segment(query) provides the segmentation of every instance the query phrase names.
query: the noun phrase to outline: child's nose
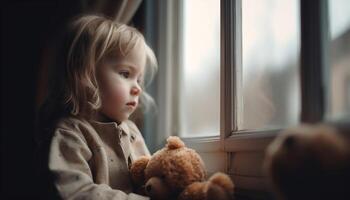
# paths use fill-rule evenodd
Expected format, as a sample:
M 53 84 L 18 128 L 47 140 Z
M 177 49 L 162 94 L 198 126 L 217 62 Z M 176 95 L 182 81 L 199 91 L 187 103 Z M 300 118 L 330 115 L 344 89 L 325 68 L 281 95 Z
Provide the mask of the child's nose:
M 139 87 L 133 87 L 131 90 L 131 95 L 132 95 L 136 96 L 140 94 L 141 90 L 141 88 Z

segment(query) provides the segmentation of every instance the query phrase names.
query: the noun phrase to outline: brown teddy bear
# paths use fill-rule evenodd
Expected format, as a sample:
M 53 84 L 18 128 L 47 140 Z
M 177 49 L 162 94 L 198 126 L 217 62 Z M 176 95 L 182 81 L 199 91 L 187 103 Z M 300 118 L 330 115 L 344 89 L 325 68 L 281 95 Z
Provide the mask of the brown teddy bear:
M 183 200 L 209 200 L 213 199 L 218 200 L 225 200 L 232 199 L 234 186 L 230 178 L 225 174 L 219 172 L 214 174 L 207 182 L 206 179 L 206 173 L 204 163 L 198 154 L 192 149 L 185 147 L 184 143 L 176 136 L 170 136 L 167 140 L 166 147 L 163 148 L 154 153 L 152 157 L 141 157 L 132 164 L 130 170 L 132 179 L 137 187 L 141 188 L 147 196 L 151 196 L 151 199 L 162 200 L 176 199 Z
M 286 199 L 290 200 L 297 199 L 338 199 L 350 199 L 349 193 L 350 189 L 350 155 L 349 142 L 337 130 L 328 125 L 303 125 L 294 128 L 288 129 L 279 135 L 267 148 L 264 166 L 265 171 L 272 185 L 274 191 L 278 199 Z

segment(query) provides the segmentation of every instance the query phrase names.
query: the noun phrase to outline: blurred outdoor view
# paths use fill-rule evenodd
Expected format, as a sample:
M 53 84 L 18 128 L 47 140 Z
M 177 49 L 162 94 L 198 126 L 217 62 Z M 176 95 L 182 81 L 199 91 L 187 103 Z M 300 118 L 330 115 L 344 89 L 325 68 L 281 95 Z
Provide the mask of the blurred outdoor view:
M 220 1 L 216 0 L 183 0 L 183 50 L 181 51 L 183 58 L 182 80 L 180 82 L 180 94 L 181 98 L 180 107 L 180 133 L 184 136 L 200 136 L 219 135 L 220 95 Z
M 242 3 L 242 40 L 243 56 L 242 60 L 243 64 L 243 117 L 243 125 L 238 129 L 247 130 L 266 128 L 276 128 L 297 124 L 300 111 L 299 61 L 300 45 L 300 27 L 299 0 L 264 0 L 260 1 L 250 0 L 244 0 Z

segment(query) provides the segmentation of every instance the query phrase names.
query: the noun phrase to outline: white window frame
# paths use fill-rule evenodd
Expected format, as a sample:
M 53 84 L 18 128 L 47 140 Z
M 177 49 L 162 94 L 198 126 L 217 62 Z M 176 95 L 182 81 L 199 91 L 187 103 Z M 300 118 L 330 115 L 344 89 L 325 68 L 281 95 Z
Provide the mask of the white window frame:
M 200 138 L 196 137 L 192 138 L 183 138 L 189 146 L 200 151 L 215 151 L 219 150 L 225 152 L 256 151 L 264 150 L 267 145 L 276 135 L 281 130 L 267 130 L 245 131 L 238 131 L 238 127 L 240 127 L 242 123 L 241 118 L 243 110 L 242 87 L 242 25 L 241 0 L 221 0 L 221 66 L 220 109 L 220 135 L 216 137 L 204 137 Z
M 244 131 L 238 131 L 238 127 L 243 123 L 237 116 L 241 116 L 242 108 L 242 64 L 242 25 L 241 0 L 221 0 L 221 79 L 220 136 L 221 150 L 228 152 L 251 151 L 261 150 L 265 148 L 268 141 L 274 138 L 281 129 L 275 129 Z M 320 24 L 313 27 L 309 26 L 308 20 L 313 20 L 309 15 L 303 15 L 302 21 L 305 21 L 301 36 L 303 42 L 301 50 L 301 79 L 303 80 L 302 87 L 302 97 L 301 122 L 308 123 L 315 123 L 323 120 L 325 104 L 324 97 L 325 90 L 323 72 L 328 66 L 326 54 L 328 41 L 328 24 L 324 17 L 328 17 L 327 12 L 327 0 L 321 0 L 317 2 L 308 2 L 300 0 L 302 12 L 311 12 L 322 17 L 319 18 Z M 186 140 L 195 145 L 196 141 L 209 147 L 211 142 L 215 142 L 215 138 L 211 139 L 199 138 L 186 138 Z M 313 88 L 320 88 L 318 91 Z M 314 76 L 314 79 L 309 78 Z

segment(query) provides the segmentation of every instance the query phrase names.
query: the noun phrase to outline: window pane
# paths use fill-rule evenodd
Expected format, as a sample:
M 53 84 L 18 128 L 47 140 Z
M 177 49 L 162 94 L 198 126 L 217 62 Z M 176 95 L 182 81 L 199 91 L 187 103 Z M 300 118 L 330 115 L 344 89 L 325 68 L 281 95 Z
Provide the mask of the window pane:
M 244 0 L 242 4 L 242 48 L 243 76 L 242 80 L 243 94 L 243 127 L 238 128 L 242 130 L 250 129 L 273 128 L 279 128 L 295 124 L 298 122 L 300 110 L 299 67 L 300 39 L 299 0 Z
M 331 37 L 330 49 L 331 53 L 330 64 L 331 64 L 330 71 L 330 85 L 331 83 L 330 92 L 331 97 L 329 102 L 330 114 L 332 118 L 341 117 L 347 114 L 350 115 L 350 2 L 347 0 L 333 0 L 329 2 L 330 27 Z
M 183 47 L 182 52 L 183 64 L 180 88 L 181 101 L 180 106 L 180 133 L 184 136 L 198 136 L 219 135 L 220 81 L 220 1 L 216 0 L 192 0 L 188 1 L 183 1 L 183 34 Z

